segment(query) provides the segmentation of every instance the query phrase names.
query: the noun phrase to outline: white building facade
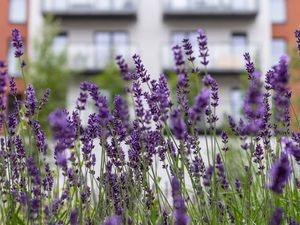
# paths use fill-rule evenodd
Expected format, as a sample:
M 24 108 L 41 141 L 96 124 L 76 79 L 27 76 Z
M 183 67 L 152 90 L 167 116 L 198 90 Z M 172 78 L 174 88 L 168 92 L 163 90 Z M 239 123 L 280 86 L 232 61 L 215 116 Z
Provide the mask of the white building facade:
M 219 82 L 221 104 L 218 112 L 220 119 L 226 114 L 238 114 L 241 103 L 240 76 L 244 70 L 243 52 L 249 52 L 260 70 L 265 74 L 271 63 L 271 27 L 269 7 L 269 0 L 126 0 L 31 0 L 29 26 L 30 36 L 34 37 L 40 28 L 43 16 L 49 13 L 61 21 L 61 31 L 55 42 L 59 48 L 66 46 L 69 62 L 69 66 L 73 69 L 81 72 L 83 79 L 85 74 L 99 74 L 116 54 L 124 54 L 127 59 L 131 60 L 131 56 L 135 53 L 140 54 L 147 70 L 156 79 L 162 71 L 168 73 L 173 67 L 171 47 L 186 37 L 190 37 L 192 43 L 196 41 L 195 33 L 198 28 L 203 28 L 207 32 L 210 55 L 209 73 Z M 74 101 L 76 90 L 77 81 L 75 81 L 74 89 L 70 88 L 70 102 Z M 194 51 L 198 55 L 196 47 Z

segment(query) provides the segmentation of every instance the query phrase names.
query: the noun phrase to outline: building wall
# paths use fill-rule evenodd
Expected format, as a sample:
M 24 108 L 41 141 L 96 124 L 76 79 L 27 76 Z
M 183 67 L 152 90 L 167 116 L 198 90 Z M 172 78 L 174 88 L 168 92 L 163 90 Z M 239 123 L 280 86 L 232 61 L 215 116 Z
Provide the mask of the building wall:
M 1 0 L 0 5 L 0 29 L 1 33 L 0 38 L 0 59 L 4 60 L 8 60 L 8 56 L 9 46 L 11 39 L 11 33 L 12 29 L 16 28 L 20 30 L 22 36 L 25 44 L 25 52 L 27 51 L 28 29 L 28 21 L 27 19 L 25 23 L 13 23 L 9 21 L 9 0 Z M 24 91 L 24 83 L 21 77 L 17 76 L 19 77 L 16 77 L 17 88 L 20 94 Z M 28 17 L 29 4 L 29 0 L 25 0 L 27 1 L 27 15 Z
M 284 39 L 287 43 L 287 50 L 293 57 L 297 57 L 293 60 L 299 61 L 300 55 L 294 54 L 296 47 L 295 30 L 300 29 L 300 25 L 299 0 L 285 0 L 286 6 L 286 21 L 282 23 L 273 23 L 272 28 L 273 38 L 277 38 Z M 300 117 L 300 80 L 299 78 L 300 74 L 299 65 L 298 68 L 293 68 L 290 70 L 291 78 L 290 86 L 292 93 L 292 102 L 293 108 L 291 108 L 290 112 L 292 119 L 292 124 L 295 129 L 300 130 L 296 121 L 296 117 Z
M 286 22 L 285 22 L 281 24 L 273 24 L 272 27 L 273 37 L 278 38 L 284 38 L 289 42 L 290 46 L 296 46 L 295 41 L 295 36 L 294 34 L 295 30 L 300 28 L 300 20 L 299 5 L 299 1 L 297 0 L 286 0 L 286 7 L 287 13 L 286 11 L 287 18 Z
M 259 5 L 258 15 L 253 19 L 245 19 L 239 20 L 234 18 L 218 19 L 213 18 L 207 19 L 164 20 L 163 15 L 164 4 L 162 0 L 141 0 L 137 1 L 137 16 L 136 20 L 109 19 L 85 19 L 77 18 L 61 20 L 61 30 L 68 33 L 68 40 L 70 43 L 75 42 L 93 43 L 94 32 L 99 31 L 118 31 L 123 30 L 128 31 L 131 43 L 136 47 L 136 50 L 141 56 L 146 68 L 153 78 L 157 78 L 163 70 L 162 60 L 164 48 L 169 44 L 172 32 L 177 31 L 195 31 L 200 27 L 205 29 L 207 33 L 209 45 L 216 42 L 221 43 L 230 43 L 232 32 L 245 32 L 249 43 L 256 46 L 259 51 L 260 68 L 264 73 L 269 69 L 270 63 L 271 42 L 272 32 L 270 22 L 269 0 L 261 0 L 257 1 Z M 220 102 L 222 102 L 219 109 L 219 118 L 223 117 L 223 113 L 231 113 L 231 104 L 230 89 L 240 86 L 239 75 L 228 74 L 226 75 L 219 75 L 216 77 L 220 87 Z M 30 23 L 30 32 L 32 38 L 37 33 L 37 29 L 41 24 L 41 0 L 32 0 Z M 71 87 L 69 98 L 71 102 L 75 101 L 74 91 L 77 85 Z M 198 54 L 195 48 L 196 55 Z M 240 58 L 243 57 L 241 53 Z

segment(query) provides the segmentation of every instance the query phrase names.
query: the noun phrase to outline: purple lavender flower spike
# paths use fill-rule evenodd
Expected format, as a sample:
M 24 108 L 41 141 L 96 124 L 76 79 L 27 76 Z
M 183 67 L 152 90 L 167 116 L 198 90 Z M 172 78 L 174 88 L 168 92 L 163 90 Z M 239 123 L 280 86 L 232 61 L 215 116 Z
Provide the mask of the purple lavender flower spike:
M 139 81 L 135 81 L 134 83 L 133 81 L 132 88 L 133 95 L 135 98 L 135 109 L 137 116 L 141 118 L 145 116 L 145 111 L 142 100 L 142 96 L 143 92 L 142 93 L 141 85 Z
M 107 218 L 106 218 L 104 223 L 101 224 L 103 225 L 120 225 L 121 223 L 121 216 L 117 215 L 112 215 L 114 216 L 111 216 Z
M 11 34 L 12 36 L 12 44 L 15 49 L 15 53 L 14 53 L 16 58 L 17 58 L 21 57 L 24 53 L 24 44 L 22 38 L 18 29 L 13 29 Z
M 78 210 L 75 208 L 71 210 L 70 217 L 70 225 L 77 225 L 79 224 L 78 217 Z
M 289 218 L 288 220 L 288 224 L 291 225 L 299 225 L 299 223 L 297 223 L 297 221 L 293 219 Z
M 172 131 L 177 139 L 182 140 L 188 139 L 187 138 L 188 135 L 187 131 L 187 127 L 185 123 L 178 110 L 174 110 L 171 115 L 171 125 Z
M 269 225 L 281 225 L 282 223 L 282 219 L 284 211 L 282 208 L 278 207 L 277 207 L 271 217 L 269 223 Z
M 32 129 L 34 131 L 36 144 L 38 149 L 45 154 L 48 146 L 47 143 L 45 131 L 42 130 L 41 127 L 40 123 L 37 120 L 31 119 L 30 118 L 29 122 L 28 122 Z
M 124 80 L 127 81 L 131 80 L 131 74 L 129 72 L 129 67 L 122 55 L 118 55 L 117 57 L 116 55 L 116 62 L 119 68 L 119 70 Z
M 282 153 L 280 158 L 272 165 L 270 172 L 271 180 L 268 186 L 270 190 L 271 190 L 276 193 L 281 194 L 283 193 L 283 189 L 286 184 L 288 181 L 292 172 L 292 170 L 288 157 L 286 153 Z
M 203 84 L 208 87 L 210 87 L 211 91 L 211 98 L 213 101 L 212 100 L 211 104 L 213 107 L 217 107 L 219 105 L 218 103 L 219 99 L 218 94 L 218 85 L 215 79 L 210 75 L 205 75 L 202 80 Z
M 182 196 L 181 195 L 181 189 L 179 181 L 177 177 L 175 177 L 177 176 L 173 177 L 171 184 L 172 190 L 173 203 L 174 211 L 173 210 L 174 225 L 185 225 L 189 224 L 190 219 L 188 214 L 187 214 L 184 200 Z
M 25 114 L 26 117 L 30 117 L 34 115 L 36 111 L 37 107 L 38 109 L 37 100 L 35 95 L 35 91 L 32 85 L 28 85 L 27 89 L 26 90 L 25 102 L 24 103 L 26 109 Z
M 239 192 L 239 197 L 242 198 L 243 198 L 243 196 L 241 192 L 242 190 L 241 182 L 240 179 L 237 178 L 235 181 L 235 188 L 237 192 L 238 194 Z
M 296 186 L 299 191 L 300 189 L 300 179 L 297 179 L 296 177 L 295 182 Z
M 57 165 L 62 166 L 60 167 L 66 168 L 67 166 L 67 156 L 65 151 L 61 152 L 59 152 L 56 157 L 56 161 Z
M 40 99 L 38 108 L 40 111 L 47 102 L 48 102 L 51 91 L 48 87 L 44 93 L 44 96 Z
M 183 43 L 183 47 L 188 60 L 193 64 L 195 60 L 195 56 L 194 58 L 193 53 L 192 45 L 189 39 L 188 38 L 184 38 L 182 41 Z
M 217 154 L 216 161 L 216 167 L 218 171 L 218 175 L 221 186 L 224 189 L 228 189 L 229 185 L 227 181 L 225 173 L 225 169 L 222 161 L 221 156 L 220 154 Z
M 182 74 L 186 73 L 186 67 L 185 62 L 183 57 L 182 48 L 181 46 L 177 45 L 175 45 L 172 49 L 173 52 L 175 65 L 177 74 Z
M 207 41 L 207 37 L 205 31 L 202 29 L 198 29 L 198 37 L 197 37 L 199 49 L 199 53 L 200 53 L 199 57 L 202 59 L 201 64 L 205 66 L 207 66 L 209 62 L 207 58 L 208 58 L 209 54 L 208 52 Z
M 244 54 L 244 58 L 246 62 L 246 70 L 248 73 L 248 79 L 251 80 L 254 72 L 255 72 L 255 69 L 254 64 L 251 60 L 250 54 L 248 52 Z
M 85 110 L 85 109 L 87 102 L 88 96 L 88 92 L 87 94 L 89 84 L 87 82 L 83 82 L 80 84 L 80 88 L 81 90 L 79 94 L 79 97 L 77 98 L 76 107 L 77 110 Z
M 7 71 L 6 64 L 4 61 L 0 61 L 0 107 L 1 111 L 0 116 L 0 128 L 2 127 L 5 119 L 5 115 L 6 113 L 4 112 L 6 108 L 7 103 L 5 102 L 7 101 L 6 94 L 7 86 L 8 76 Z
M 175 65 L 177 76 L 178 74 L 178 80 L 176 85 L 177 89 L 177 94 L 176 92 L 178 102 L 181 107 L 183 111 L 187 112 L 189 107 L 188 102 L 187 95 L 189 92 L 189 88 L 188 90 L 189 84 L 189 77 L 188 73 L 186 69 L 186 65 L 183 57 L 182 48 L 178 45 L 176 45 L 172 48 L 173 52 Z
M 282 142 L 285 143 L 285 152 L 290 154 L 294 157 L 298 164 L 300 164 L 300 149 L 298 145 L 292 140 L 289 139 L 285 137 L 286 138 L 282 138 Z
M 150 80 L 150 76 L 145 68 L 139 55 L 135 54 L 132 58 L 133 58 L 135 66 L 135 70 L 136 70 L 137 77 L 141 78 L 142 82 L 145 83 L 149 81 Z
M 203 177 L 203 185 L 207 187 L 210 187 L 211 183 L 211 180 L 214 169 L 213 166 L 209 166 L 206 171 Z
M 226 131 L 222 131 L 221 135 L 222 139 L 222 142 L 224 145 L 222 148 L 223 151 L 226 152 L 230 149 L 229 148 L 227 144 L 228 144 L 228 135 Z
M 246 117 L 248 120 L 248 122 L 246 126 L 246 132 L 251 134 L 256 134 L 260 131 L 259 130 L 263 124 L 263 117 L 265 110 L 263 102 L 262 82 L 260 81 L 261 74 L 258 72 L 252 74 L 252 79 L 251 79 L 249 87 L 245 97 L 244 106 L 244 110 Z
M 291 92 L 288 87 L 289 77 L 289 60 L 288 56 L 284 55 L 280 58 L 279 64 L 275 66 L 274 67 L 269 79 L 270 84 L 271 87 L 274 91 L 273 99 L 275 104 L 274 103 L 275 109 L 275 119 L 276 127 L 275 132 L 280 133 L 284 132 L 287 134 L 289 133 L 290 119 L 289 110 L 289 106 L 291 94 Z M 279 130 L 278 126 L 279 127 L 281 124 L 284 129 L 283 130 Z
M 254 157 L 255 157 L 253 161 L 258 164 L 258 171 L 259 169 L 258 174 L 259 174 L 265 169 L 264 164 L 263 166 L 262 161 L 264 158 L 264 154 L 262 146 L 259 144 L 257 144 L 255 148 Z
M 297 44 L 297 48 L 300 53 L 300 30 L 296 30 L 295 33 L 296 40 Z
M 195 100 L 194 105 L 190 108 L 189 113 L 189 120 L 191 121 L 200 120 L 201 116 L 202 116 L 206 109 L 209 104 L 210 96 L 210 90 L 206 88 L 202 88 L 200 92 L 195 98 Z

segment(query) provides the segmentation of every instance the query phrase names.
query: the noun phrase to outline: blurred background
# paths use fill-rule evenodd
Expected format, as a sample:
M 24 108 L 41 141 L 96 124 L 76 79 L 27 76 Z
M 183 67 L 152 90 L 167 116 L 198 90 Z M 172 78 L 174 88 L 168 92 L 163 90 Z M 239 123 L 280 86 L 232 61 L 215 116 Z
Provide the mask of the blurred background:
M 24 90 L 24 84 L 10 41 L 11 28 L 19 28 L 25 42 L 28 66 L 25 73 L 35 85 L 37 94 L 42 97 L 44 90 L 48 87 L 52 89 L 50 101 L 41 120 L 46 122 L 48 113 L 58 107 L 74 108 L 79 89 L 79 83 L 84 80 L 89 80 L 98 84 L 111 102 L 116 93 L 126 95 L 125 84 L 118 72 L 114 61 L 116 54 L 122 54 L 132 69 L 132 55 L 136 53 L 140 54 L 147 70 L 153 78 L 158 78 L 162 72 L 168 77 L 170 88 L 175 89 L 177 77 L 173 71 L 174 65 L 171 48 L 176 44 L 181 44 L 183 38 L 189 38 L 194 47 L 195 56 L 198 55 L 196 32 L 198 28 L 203 28 L 208 35 L 209 61 L 208 71 L 219 83 L 221 105 L 218 112 L 220 127 L 225 126 L 224 121 L 225 115 L 231 114 L 236 120 L 240 117 L 243 100 L 243 91 L 246 85 L 247 75 L 245 74 L 243 56 L 244 52 L 249 52 L 258 69 L 264 73 L 273 65 L 277 63 L 282 54 L 289 54 L 291 59 L 291 87 L 294 93 L 293 104 L 296 112 L 291 114 L 296 117 L 299 111 L 300 84 L 298 80 L 300 68 L 294 35 L 294 30 L 300 27 L 300 0 L 0 0 L 0 58 L 8 60 L 9 74 L 17 78 L 20 99 Z M 14 106 L 8 97 L 9 110 L 13 112 Z

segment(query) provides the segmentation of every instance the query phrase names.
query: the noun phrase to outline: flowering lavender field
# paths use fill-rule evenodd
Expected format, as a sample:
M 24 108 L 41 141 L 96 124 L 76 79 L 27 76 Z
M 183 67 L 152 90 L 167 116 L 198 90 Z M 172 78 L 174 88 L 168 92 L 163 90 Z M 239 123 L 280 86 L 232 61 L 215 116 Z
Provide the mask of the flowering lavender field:
M 46 133 L 41 129 L 38 117 L 50 94 L 50 90 L 45 90 L 45 96 L 38 99 L 32 85 L 27 84 L 24 102 L 17 100 L 16 80 L 7 74 L 6 62 L 0 61 L 1 126 L 2 130 L 0 157 L 0 218 L 1 224 L 72 224 L 131 225 L 142 224 L 176 225 L 197 224 L 287 224 L 294 225 L 300 223 L 300 182 L 297 178 L 300 160 L 300 133 L 291 132 L 289 111 L 291 93 L 288 87 L 289 76 L 288 57 L 282 55 L 277 65 L 270 69 L 265 76 L 258 72 L 248 53 L 244 54 L 246 70 L 248 74 L 249 86 L 245 94 L 242 120 L 238 121 L 229 116 L 228 121 L 234 135 L 230 135 L 223 131 L 219 137 L 216 132 L 217 112 L 219 106 L 218 85 L 212 75 L 207 74 L 207 66 L 209 62 L 209 49 L 205 32 L 199 28 L 197 38 L 199 46 L 198 53 L 194 53 L 189 40 L 184 38 L 182 46 L 177 45 L 173 47 L 175 69 L 178 76 L 176 102 L 171 101 L 166 77 L 161 74 L 158 80 L 152 80 L 138 55 L 133 56 L 135 71 L 131 71 L 121 55 L 116 58 L 122 76 L 129 86 L 128 90 L 134 106 L 134 116 L 129 115 L 127 100 L 121 96 L 115 96 L 114 107 L 111 111 L 106 99 L 96 85 L 84 81 L 80 86 L 81 92 L 78 98 L 76 108 L 73 112 L 68 112 L 64 109 L 57 109 L 48 116 L 53 136 L 47 145 Z M 12 42 L 23 73 L 23 79 L 26 80 L 23 42 L 19 31 L 15 29 L 12 33 Z M 196 76 L 199 80 L 199 93 L 191 106 L 188 102 L 189 84 L 189 76 Z M 97 111 L 89 115 L 87 126 L 82 124 L 81 117 L 84 113 L 88 99 L 92 100 Z M 7 86 L 15 99 L 16 111 L 8 115 L 6 111 L 6 96 Z M 300 51 L 300 31 L 296 31 L 296 38 Z M 200 60 L 203 68 L 194 67 L 196 60 Z

